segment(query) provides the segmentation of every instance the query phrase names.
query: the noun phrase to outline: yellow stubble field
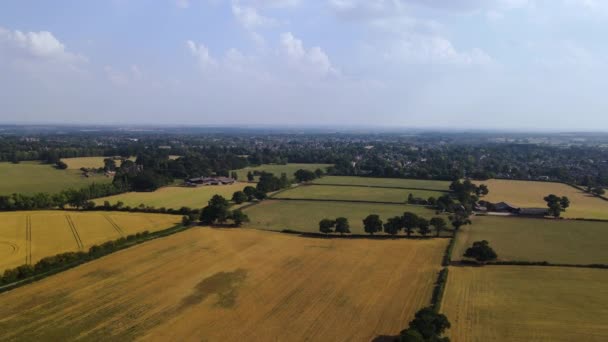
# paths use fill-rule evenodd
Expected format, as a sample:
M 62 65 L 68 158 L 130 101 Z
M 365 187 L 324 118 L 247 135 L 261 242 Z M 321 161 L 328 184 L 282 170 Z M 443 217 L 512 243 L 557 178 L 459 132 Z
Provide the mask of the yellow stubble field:
M 85 339 L 168 341 L 369 341 L 380 335 L 394 335 L 407 326 L 416 311 L 429 303 L 447 239 L 412 240 L 383 240 L 307 238 L 259 230 L 195 228 L 187 231 L 130 248 L 38 282 L 0 295 L 0 340 L 38 340 L 43 339 L 62 340 Z

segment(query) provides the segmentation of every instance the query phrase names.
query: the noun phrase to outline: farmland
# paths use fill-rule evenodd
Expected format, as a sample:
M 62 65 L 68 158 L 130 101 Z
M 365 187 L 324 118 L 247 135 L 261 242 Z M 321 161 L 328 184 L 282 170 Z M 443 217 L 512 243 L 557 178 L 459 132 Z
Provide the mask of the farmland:
M 6 163 L 0 163 L 0 195 L 6 195 L 14 193 L 29 194 L 40 192 L 56 193 L 69 188 L 81 188 L 93 183 L 110 183 L 112 179 L 101 175 L 97 176 L 85 177 L 77 170 L 59 170 L 50 165 L 37 162 L 22 162 L 18 164 Z
M 242 190 L 248 184 L 240 182 L 232 185 L 211 186 L 191 187 L 170 186 L 161 188 L 153 192 L 133 192 L 106 197 L 93 200 L 96 204 L 100 205 L 107 201 L 113 204 L 119 201 L 123 202 L 125 206 L 137 207 L 141 204 L 158 208 L 164 207 L 169 208 L 178 209 L 182 207 L 199 208 L 205 207 L 212 196 L 218 194 L 230 200 L 234 192 Z
M 449 334 L 453 342 L 477 341 L 608 341 L 608 312 L 606 308 L 608 304 L 608 271 L 595 269 L 543 267 L 487 266 L 482 268 L 472 267 L 451 267 L 442 307 L 442 311 L 448 316 L 452 324 Z
M 279 178 L 282 173 L 286 173 L 288 178 L 292 179 L 294 178 L 294 174 L 297 170 L 302 169 L 313 171 L 320 169 L 324 171 L 328 167 L 332 164 L 305 164 L 291 163 L 289 164 L 282 165 L 274 164 L 266 164 L 258 166 L 252 167 L 248 167 L 238 170 L 234 170 L 237 174 L 238 180 L 243 181 L 247 181 L 247 174 L 249 171 L 253 172 L 257 171 L 262 173 L 262 171 L 272 173 Z
M 447 239 L 381 241 L 313 239 L 253 230 L 192 229 L 185 232 L 136 246 L 30 285 L 0 295 L 0 340 L 73 340 L 77 338 L 88 340 L 131 340 L 137 338 L 155 341 L 184 340 L 234 341 L 238 340 L 335 341 L 369 341 L 379 335 L 397 334 L 413 317 L 416 310 L 428 304 Z
M 463 227 L 458 234 L 454 252 L 454 258 L 459 259 L 467 247 L 471 246 L 474 241 L 488 240 L 497 253 L 500 260 L 533 261 L 547 261 L 552 263 L 575 264 L 588 264 L 599 263 L 608 264 L 608 222 L 597 222 L 566 220 L 553 220 L 494 217 L 489 216 L 483 217 L 474 217 L 472 225 Z
M 440 197 L 442 192 L 435 191 L 415 190 L 379 188 L 350 186 L 312 185 L 304 185 L 289 190 L 278 195 L 276 197 L 294 199 L 319 199 L 368 201 L 379 202 L 405 203 L 410 193 L 417 197 L 426 199 L 430 197 Z
M 110 157 L 99 156 L 97 157 L 86 157 L 64 158 L 60 160 L 66 163 L 69 169 L 73 169 L 78 170 L 82 168 L 92 169 L 95 168 L 104 168 L 104 159 L 108 158 Z M 116 165 L 120 166 L 121 162 L 120 160 L 116 160 Z M 134 161 L 135 157 L 128 158 Z
M 539 182 L 504 180 L 497 180 L 496 179 L 481 182 L 489 186 L 490 194 L 486 196 L 482 199 L 492 202 L 499 202 L 504 201 L 516 206 L 525 207 L 535 207 L 544 208 L 547 206 L 543 198 L 550 194 L 569 197 L 572 205 L 561 216 L 572 218 L 608 219 L 608 202 L 588 194 L 575 188 L 561 183 Z
M 389 178 L 359 177 L 349 176 L 324 176 L 324 177 L 317 179 L 311 183 L 316 184 L 343 185 L 364 186 L 368 186 L 389 187 L 409 189 L 423 189 L 441 191 L 448 191 L 449 189 L 450 182 L 446 181 L 426 180 L 409 179 Z
M 370 214 L 377 214 L 384 220 L 390 217 L 402 215 L 406 210 L 428 218 L 433 216 L 435 212 L 424 207 L 392 204 L 380 204 L 333 202 L 329 203 L 312 201 L 294 201 L 268 200 L 244 210 L 252 221 L 246 225 L 252 228 L 282 231 L 287 229 L 305 232 L 319 232 L 318 222 L 325 218 L 333 219 L 342 216 L 348 218 L 351 228 L 351 232 L 357 234 L 364 234 L 362 220 Z
M 168 228 L 180 222 L 181 218 L 173 215 L 108 212 L 39 211 L 29 212 L 5 212 L 0 214 L 0 273 L 3 269 L 19 266 L 27 262 L 33 264 L 42 258 L 64 252 L 86 249 L 95 244 L 101 243 L 146 230 L 151 232 Z

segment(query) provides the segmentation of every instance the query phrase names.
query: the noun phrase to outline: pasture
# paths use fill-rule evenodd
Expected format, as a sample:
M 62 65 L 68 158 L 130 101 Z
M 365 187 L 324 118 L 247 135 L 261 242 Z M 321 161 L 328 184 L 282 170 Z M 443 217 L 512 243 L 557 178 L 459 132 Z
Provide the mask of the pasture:
M 365 234 L 362 221 L 366 217 L 371 214 L 378 214 L 382 220 L 395 216 L 401 215 L 406 211 L 428 218 L 434 217 L 434 211 L 421 206 L 416 206 L 389 204 L 379 204 L 335 202 L 299 201 L 267 200 L 244 210 L 251 220 L 246 226 L 253 228 L 279 231 L 287 229 L 303 232 L 319 232 L 319 221 L 325 218 L 334 219 L 341 216 L 348 218 L 351 228 L 351 234 Z
M 347 186 L 315 185 L 302 185 L 276 195 L 278 198 L 301 199 L 328 199 L 335 200 L 385 202 L 402 203 L 406 203 L 409 194 L 411 193 L 416 197 L 427 199 L 431 197 L 437 198 L 441 196 L 442 192 L 433 191 L 380 188 L 367 187 Z
M 182 207 L 199 208 L 205 207 L 210 199 L 217 194 L 222 196 L 229 200 L 231 199 L 234 192 L 240 191 L 249 184 L 239 182 L 232 185 L 203 186 L 199 187 L 192 187 L 170 186 L 161 188 L 153 192 L 132 192 L 96 199 L 93 201 L 98 205 L 102 205 L 104 201 L 108 201 L 112 204 L 122 201 L 125 206 L 136 207 L 141 204 L 158 208 L 164 207 L 169 208 L 178 209 Z
M 473 224 L 469 226 L 464 226 L 458 234 L 453 256 L 453 260 L 460 260 L 466 249 L 471 246 L 474 241 L 487 240 L 498 255 L 500 260 L 514 261 L 547 261 L 552 263 L 573 264 L 588 264 L 599 263 L 608 264 L 608 222 L 597 222 L 566 220 L 554 220 L 482 216 L 473 217 Z
M 37 162 L 21 162 L 17 164 L 2 162 L 0 165 L 0 195 L 9 195 L 13 193 L 30 194 L 41 192 L 56 193 L 69 188 L 79 189 L 87 186 L 93 183 L 111 183 L 113 179 L 102 175 L 96 175 L 88 177 L 83 176 L 79 170 L 60 170 L 50 165 Z
M 597 269 L 542 267 L 491 266 L 483 267 L 451 267 L 442 306 L 443 313 L 447 315 L 452 325 L 447 335 L 455 342 L 484 341 L 608 341 L 608 285 L 608 270 Z
M 90 169 L 103 168 L 104 166 L 104 160 L 111 157 L 97 156 L 95 157 L 83 157 L 67 158 L 63 158 L 60 160 L 67 164 L 69 170 L 70 169 L 78 170 L 84 168 Z M 116 165 L 120 166 L 121 162 L 120 160 L 116 160 Z M 134 161 L 135 157 L 128 158 Z
M 410 189 L 422 189 L 440 191 L 449 191 L 450 182 L 448 181 L 425 180 L 411 179 L 387 178 L 364 177 L 348 176 L 326 176 L 316 179 L 311 183 L 316 184 L 339 185 L 367 186 L 388 187 Z
M 488 185 L 490 191 L 488 195 L 482 198 L 482 199 L 492 202 L 507 202 L 513 205 L 524 207 L 530 207 L 547 208 L 546 202 L 542 199 L 547 195 L 552 194 L 569 197 L 571 205 L 566 212 L 562 213 L 562 217 L 571 218 L 608 219 L 608 202 L 588 194 L 575 188 L 561 183 L 502 180 L 493 179 L 481 182 L 476 182 Z
M 194 229 L 132 247 L 21 288 L 0 295 L 0 340 L 85 340 L 212 341 L 370 341 L 378 335 L 395 335 L 406 326 L 417 310 L 429 303 L 443 253 L 447 243 L 446 239 L 418 240 L 344 240 L 304 238 L 283 234 L 243 229 L 203 229 Z
M 147 230 L 151 232 L 169 228 L 181 222 L 181 217 L 174 215 L 130 213 L 118 212 L 86 212 L 64 211 L 29 211 L 27 212 L 6 212 L 0 213 L 0 273 L 3 269 L 19 266 L 26 263 L 34 264 L 44 257 L 64 252 L 80 250 L 87 250 L 90 246 Z
M 326 168 L 333 164 L 310 164 L 290 163 L 285 165 L 273 164 L 266 164 L 258 166 L 252 167 L 248 167 L 241 169 L 232 171 L 237 172 L 238 180 L 241 181 L 247 181 L 247 174 L 249 171 L 253 172 L 257 171 L 262 173 L 262 171 L 274 174 L 276 177 L 280 177 L 282 173 L 286 173 L 289 179 L 294 179 L 294 174 L 297 170 L 302 169 L 313 171 L 317 169 L 321 169 L 325 172 Z

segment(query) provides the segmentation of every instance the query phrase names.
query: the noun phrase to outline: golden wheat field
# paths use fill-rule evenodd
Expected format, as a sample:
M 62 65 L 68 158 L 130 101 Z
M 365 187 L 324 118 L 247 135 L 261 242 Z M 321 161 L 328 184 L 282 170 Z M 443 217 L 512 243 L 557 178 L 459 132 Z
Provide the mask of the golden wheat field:
M 492 202 L 507 202 L 513 205 L 524 207 L 529 207 L 546 208 L 547 205 L 543 198 L 550 194 L 569 197 L 572 205 L 561 216 L 571 218 L 608 219 L 608 202 L 588 194 L 575 188 L 561 183 L 541 182 L 506 180 L 501 180 L 493 179 L 479 182 L 488 186 L 490 193 L 482 199 Z
M 304 238 L 285 234 L 245 229 L 228 229 L 194 228 L 187 231 L 132 247 L 21 288 L 0 295 L 0 340 L 36 341 L 41 339 L 62 341 L 78 339 L 87 340 L 214 341 L 370 341 L 378 335 L 396 334 L 407 325 L 417 310 L 429 303 L 447 239 L 413 240 L 361 240 Z
M 517 266 L 486 266 L 482 267 L 450 267 L 448 281 L 443 301 L 442 310 L 453 325 L 448 334 L 453 342 L 486 341 L 583 341 L 588 342 L 608 340 L 608 276 L 608 270 L 599 269 Z
M 8 212 L 0 213 L 0 271 L 27 263 L 34 264 L 44 257 L 64 252 L 88 249 L 90 246 L 147 230 L 151 232 L 169 228 L 181 222 L 181 216 L 172 215 L 113 212 L 38 211 L 27 212 Z

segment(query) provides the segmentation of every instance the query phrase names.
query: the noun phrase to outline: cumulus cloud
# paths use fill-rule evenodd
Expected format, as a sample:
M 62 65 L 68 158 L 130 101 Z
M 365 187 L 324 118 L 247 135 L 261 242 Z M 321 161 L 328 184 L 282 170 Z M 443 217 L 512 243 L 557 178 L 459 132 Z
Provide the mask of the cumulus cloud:
M 312 72 L 321 76 L 332 75 L 337 75 L 338 71 L 332 65 L 328 56 L 320 47 L 316 46 L 306 50 L 302 41 L 294 36 L 291 32 L 286 32 L 281 35 L 281 49 L 288 59 L 289 65 L 298 69 L 308 72 Z
M 10 55 L 18 59 L 22 58 L 49 61 L 59 62 L 71 64 L 84 62 L 88 59 L 81 55 L 67 51 L 65 45 L 60 41 L 49 31 L 29 32 L 22 32 L 18 30 L 12 31 L 0 27 L 0 54 Z
M 200 68 L 204 71 L 214 67 L 218 64 L 212 57 L 209 52 L 209 49 L 203 44 L 198 45 L 191 40 L 187 40 L 186 44 L 191 53 L 197 60 Z
M 274 26 L 278 23 L 275 19 L 261 15 L 254 7 L 242 6 L 237 2 L 232 2 L 232 12 L 239 23 L 241 25 L 248 30 L 253 30 L 259 28 L 270 27 Z

